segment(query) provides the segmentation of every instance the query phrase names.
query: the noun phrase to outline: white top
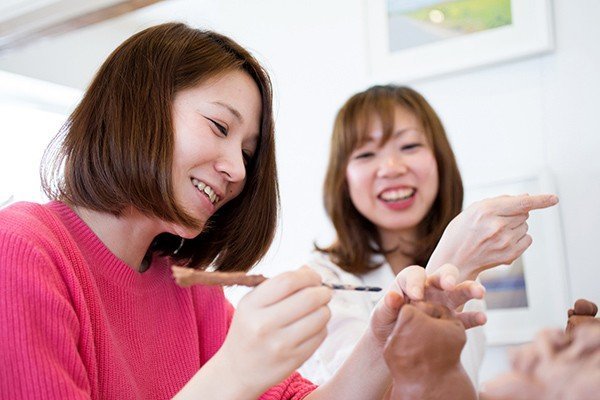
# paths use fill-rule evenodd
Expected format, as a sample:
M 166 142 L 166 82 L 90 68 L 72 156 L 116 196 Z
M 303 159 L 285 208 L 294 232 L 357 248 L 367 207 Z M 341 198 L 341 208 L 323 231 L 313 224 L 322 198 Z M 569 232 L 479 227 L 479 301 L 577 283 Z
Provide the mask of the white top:
M 306 264 L 320 274 L 324 282 L 344 284 L 378 286 L 384 290 L 377 292 L 335 291 L 329 306 L 331 313 L 331 319 L 328 324 L 328 335 L 323 343 L 317 350 L 302 366 L 298 371 L 304 376 L 316 384 L 322 384 L 329 379 L 347 358 L 369 324 L 370 316 L 376 304 L 383 296 L 395 277 L 389 264 L 381 257 L 383 265 L 366 274 L 359 276 L 348 273 L 332 262 L 328 256 L 320 252 L 315 252 L 314 257 Z M 461 355 L 461 361 L 474 386 L 478 388 L 478 372 L 482 363 L 485 350 L 485 337 L 482 326 L 467 330 L 467 341 Z M 464 307 L 464 311 L 484 311 L 486 305 L 480 300 L 470 300 Z

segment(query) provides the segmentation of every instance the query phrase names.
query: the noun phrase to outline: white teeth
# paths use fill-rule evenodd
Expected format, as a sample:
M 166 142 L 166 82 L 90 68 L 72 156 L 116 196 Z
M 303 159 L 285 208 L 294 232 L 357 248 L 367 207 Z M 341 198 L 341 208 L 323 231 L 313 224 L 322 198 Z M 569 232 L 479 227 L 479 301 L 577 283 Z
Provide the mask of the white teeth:
M 192 178 L 192 182 L 195 187 L 201 192 L 205 194 L 210 200 L 213 204 L 215 204 L 220 200 L 219 196 L 217 196 L 212 188 L 203 182 L 202 182 L 195 178 Z
M 391 202 L 392 201 L 404 200 L 409 198 L 415 193 L 416 189 L 412 188 L 404 188 L 406 189 L 391 190 L 385 191 L 379 196 L 385 201 Z

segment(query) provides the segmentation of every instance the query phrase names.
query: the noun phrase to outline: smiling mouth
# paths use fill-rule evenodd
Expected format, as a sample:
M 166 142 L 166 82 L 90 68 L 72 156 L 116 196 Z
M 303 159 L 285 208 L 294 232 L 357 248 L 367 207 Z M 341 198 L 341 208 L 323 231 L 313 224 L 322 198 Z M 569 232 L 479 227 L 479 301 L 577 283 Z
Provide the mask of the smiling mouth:
M 197 189 L 199 191 L 206 196 L 213 205 L 216 205 L 220 200 L 220 198 L 210 186 L 203 182 L 195 178 L 191 178 L 192 183 Z
M 416 192 L 416 188 L 405 188 L 401 189 L 386 190 L 377 197 L 387 203 L 402 201 L 406 200 L 414 196 Z

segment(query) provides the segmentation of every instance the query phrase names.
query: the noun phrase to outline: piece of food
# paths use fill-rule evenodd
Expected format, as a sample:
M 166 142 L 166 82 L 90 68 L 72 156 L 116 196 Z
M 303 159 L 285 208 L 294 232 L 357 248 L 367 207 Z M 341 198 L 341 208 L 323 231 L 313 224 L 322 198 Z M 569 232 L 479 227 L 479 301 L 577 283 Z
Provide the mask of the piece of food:
M 250 275 L 243 272 L 223 272 L 198 270 L 191 268 L 172 266 L 172 272 L 177 284 L 183 287 L 186 287 L 198 284 L 207 285 L 215 285 L 228 286 L 239 285 L 253 287 L 258 285 L 268 279 L 262 275 Z

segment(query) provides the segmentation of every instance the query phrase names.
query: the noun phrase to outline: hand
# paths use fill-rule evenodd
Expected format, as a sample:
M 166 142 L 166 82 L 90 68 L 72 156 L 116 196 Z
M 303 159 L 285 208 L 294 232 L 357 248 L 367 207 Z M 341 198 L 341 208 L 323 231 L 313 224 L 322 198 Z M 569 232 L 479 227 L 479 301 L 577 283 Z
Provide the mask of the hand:
M 399 312 L 403 305 L 415 301 L 426 301 L 443 305 L 452 310 L 452 315 L 460 320 L 466 329 L 484 324 L 486 320 L 485 314 L 478 312 L 457 312 L 456 310 L 469 300 L 476 298 L 480 299 L 484 297 L 485 290 L 481 284 L 473 281 L 466 281 L 456 284 L 460 271 L 453 265 L 445 264 L 434 273 L 427 277 L 425 269 L 419 266 L 410 266 L 404 269 L 399 273 L 386 294 L 375 307 L 370 322 L 370 329 L 378 343 L 383 346 L 394 328 Z
M 448 308 L 438 304 L 427 302 L 416 302 L 403 306 L 394 329 L 387 341 L 383 355 L 391 373 L 393 381 L 391 399 L 422 400 L 446 398 L 467 400 L 476 399 L 475 389 L 460 362 L 460 355 L 466 341 L 465 329 L 463 325 Z
M 427 265 L 428 272 L 433 272 L 441 265 L 448 262 L 460 267 L 459 281 L 476 278 L 478 274 L 484 270 L 503 264 L 510 264 L 522 254 L 532 243 L 532 237 L 527 234 L 528 228 L 527 221 L 530 211 L 549 207 L 558 203 L 558 197 L 550 194 L 534 195 L 525 194 L 518 196 L 501 196 L 487 199 L 474 203 L 453 219 L 447 227 L 442 236 Z
M 456 366 L 460 361 L 460 355 L 466 341 L 465 329 L 463 325 L 447 307 L 434 303 L 418 301 L 411 304 L 404 305 L 401 310 L 395 328 L 387 340 L 384 352 L 384 357 L 394 378 L 405 378 L 407 374 L 435 374 Z
M 567 399 L 580 400 L 596 398 L 600 389 L 600 325 L 589 324 L 577 327 L 572 338 L 565 333 L 558 330 L 544 330 L 537 335 L 533 342 L 515 349 L 511 353 L 512 370 L 486 383 L 480 399 L 493 400 L 513 399 L 517 400 L 538 399 L 552 400 Z
M 310 357 L 326 337 L 326 326 L 330 316 L 330 311 L 327 305 L 332 295 L 332 290 L 321 285 L 321 277 L 310 268 L 304 267 L 296 271 L 287 272 L 266 281 L 258 286 L 240 301 L 224 344 L 217 354 L 221 357 L 226 357 L 228 370 L 234 378 L 250 390 L 258 390 L 258 395 L 287 377 Z

